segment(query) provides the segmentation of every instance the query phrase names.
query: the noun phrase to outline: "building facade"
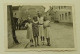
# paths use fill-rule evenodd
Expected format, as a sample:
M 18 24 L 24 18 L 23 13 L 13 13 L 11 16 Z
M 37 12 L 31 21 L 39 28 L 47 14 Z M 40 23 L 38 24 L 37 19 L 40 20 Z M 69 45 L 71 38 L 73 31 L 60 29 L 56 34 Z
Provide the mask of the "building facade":
M 53 6 L 51 7 L 51 12 L 50 12 L 52 15 L 53 16 L 53 19 L 54 21 L 59 21 L 59 22 L 67 22 L 67 23 L 73 23 L 73 18 L 72 18 L 72 7 L 71 6 Z M 52 12 L 52 13 L 51 12 Z
M 19 14 L 20 16 L 19 10 L 20 6 L 13 6 L 12 9 L 13 13 L 13 17 L 18 18 L 20 18 Z

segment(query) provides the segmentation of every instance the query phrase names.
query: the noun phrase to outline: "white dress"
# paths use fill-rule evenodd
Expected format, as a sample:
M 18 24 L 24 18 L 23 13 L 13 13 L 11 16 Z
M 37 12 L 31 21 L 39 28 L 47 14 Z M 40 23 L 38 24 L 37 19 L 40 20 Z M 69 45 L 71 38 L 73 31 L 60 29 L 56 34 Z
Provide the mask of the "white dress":
M 44 32 L 43 23 L 44 22 L 43 19 L 45 18 L 42 17 L 40 18 L 38 18 L 39 24 L 39 36 L 44 36 Z
M 33 34 L 32 27 L 32 23 L 26 23 L 25 26 L 28 27 L 27 30 L 27 39 L 33 39 Z
M 44 21 L 44 27 L 45 25 L 44 34 L 47 39 L 48 38 L 50 37 L 50 21 L 48 20 L 46 21 Z

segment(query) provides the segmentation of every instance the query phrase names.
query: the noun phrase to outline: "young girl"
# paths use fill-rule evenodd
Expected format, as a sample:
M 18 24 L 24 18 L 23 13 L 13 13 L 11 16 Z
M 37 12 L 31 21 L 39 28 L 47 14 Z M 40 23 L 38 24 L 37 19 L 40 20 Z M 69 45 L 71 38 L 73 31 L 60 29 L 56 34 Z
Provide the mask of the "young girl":
M 44 21 L 44 18 L 41 13 L 38 17 L 39 25 L 39 35 L 41 39 L 41 43 L 43 46 L 45 42 L 44 31 L 43 25 Z
M 33 22 L 32 26 L 33 30 L 33 35 L 35 43 L 35 47 L 38 46 L 39 46 L 38 38 L 39 34 L 38 22 L 36 15 L 34 18 L 33 16 Z
M 27 39 L 31 40 L 30 41 L 30 47 L 34 46 L 33 43 L 33 34 L 32 27 L 32 23 L 31 19 L 28 19 L 28 23 L 25 24 L 25 25 L 27 28 Z
M 49 19 L 45 18 L 44 21 L 44 32 L 47 42 L 47 46 L 50 46 L 50 23 Z

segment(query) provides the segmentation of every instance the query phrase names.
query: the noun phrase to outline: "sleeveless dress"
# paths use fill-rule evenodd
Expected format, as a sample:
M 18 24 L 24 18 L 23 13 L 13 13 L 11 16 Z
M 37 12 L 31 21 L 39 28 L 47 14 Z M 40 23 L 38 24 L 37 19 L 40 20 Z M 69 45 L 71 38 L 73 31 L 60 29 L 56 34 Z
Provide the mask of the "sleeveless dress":
M 25 26 L 28 27 L 27 30 L 27 39 L 32 39 L 33 37 L 32 25 L 32 23 L 26 23 Z
M 39 37 L 44 36 L 44 30 L 43 25 L 44 21 L 42 20 L 45 18 L 42 17 L 40 18 L 38 18 L 39 24 L 39 36 L 41 36 Z
M 33 21 L 32 27 L 33 31 L 33 36 L 35 37 L 39 36 L 39 30 L 38 25 L 38 21 L 36 22 Z
M 48 38 L 50 37 L 50 22 L 51 21 L 48 20 L 44 21 L 44 28 L 45 26 L 44 33 L 45 37 Z

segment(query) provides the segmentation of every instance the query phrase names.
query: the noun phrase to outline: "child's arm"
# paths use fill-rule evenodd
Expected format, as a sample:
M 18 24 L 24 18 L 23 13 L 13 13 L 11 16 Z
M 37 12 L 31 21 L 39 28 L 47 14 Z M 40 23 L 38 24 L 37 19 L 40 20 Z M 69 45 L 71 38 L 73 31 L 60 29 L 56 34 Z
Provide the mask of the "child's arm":
M 49 23 L 49 28 L 50 26 L 50 21 Z
M 39 25 L 39 21 L 37 24 Z
M 25 24 L 26 30 L 28 27 L 28 23 Z
M 50 20 L 49 22 L 49 28 L 50 26 Z

